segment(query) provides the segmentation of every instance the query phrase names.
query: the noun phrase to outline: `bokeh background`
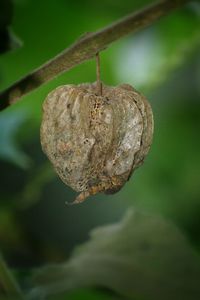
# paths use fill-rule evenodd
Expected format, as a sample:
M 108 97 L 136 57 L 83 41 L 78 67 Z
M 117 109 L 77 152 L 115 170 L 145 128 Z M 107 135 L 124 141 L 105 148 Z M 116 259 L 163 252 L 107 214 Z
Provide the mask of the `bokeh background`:
M 137 211 L 138 222 L 132 229 L 129 225 L 123 236 L 128 232 L 127 241 L 141 238 L 157 237 L 162 241 L 163 235 L 156 235 L 160 229 L 159 222 L 169 224 L 170 230 L 165 234 L 168 239 L 162 249 L 160 256 L 173 257 L 173 262 L 179 261 L 183 279 L 178 286 L 181 293 L 181 287 L 189 285 L 188 298 L 173 296 L 172 290 L 168 290 L 167 299 L 200 299 L 200 293 L 194 280 L 189 284 L 185 278 L 189 268 L 196 279 L 200 279 L 199 253 L 200 249 L 200 54 L 200 1 L 194 1 L 158 21 L 146 29 L 117 41 L 101 53 L 101 78 L 106 84 L 113 85 L 128 83 L 144 94 L 152 105 L 155 121 L 155 130 L 153 143 L 149 154 L 143 166 L 134 173 L 131 179 L 120 192 L 111 196 L 101 194 L 91 197 L 84 204 L 68 207 L 65 202 L 74 200 L 76 193 L 61 182 L 41 149 L 39 134 L 42 110 L 42 103 L 49 91 L 62 84 L 89 82 L 95 81 L 95 61 L 91 60 L 76 67 L 27 95 L 19 102 L 0 113 L 0 251 L 8 265 L 15 273 L 15 277 L 26 291 L 32 288 L 31 277 L 33 270 L 52 264 L 66 264 L 75 250 L 89 240 L 91 230 L 97 227 L 115 223 L 123 227 L 124 215 L 131 211 Z M 123 16 L 139 9 L 153 1 L 147 0 L 136 1 L 126 0 L 77 1 L 65 0 L 0 0 L 0 90 L 4 89 L 66 48 L 85 32 L 96 31 Z M 140 281 L 141 287 L 130 292 L 128 287 L 123 283 L 127 273 L 134 281 L 134 267 L 129 275 L 129 266 L 122 266 L 123 271 L 120 276 L 120 269 L 109 275 L 106 282 L 111 279 L 112 284 L 104 284 L 98 275 L 94 283 L 80 284 L 74 283 L 72 292 L 65 283 L 54 289 L 49 299 L 158 299 L 162 284 L 148 279 L 149 269 L 148 263 L 143 265 L 138 257 L 137 269 L 143 276 Z M 175 244 L 172 253 L 169 246 L 179 239 L 184 239 L 184 244 L 195 257 L 192 263 L 187 255 L 180 261 L 182 246 Z M 166 270 L 166 265 L 156 265 L 156 256 L 151 258 L 151 270 L 159 270 L 160 274 L 157 279 L 163 277 L 163 282 L 171 277 Z M 58 283 L 63 278 L 73 277 L 77 280 L 77 276 L 63 271 L 57 267 Z M 140 226 L 151 227 L 153 217 L 158 222 L 148 234 L 145 230 L 139 230 Z M 123 243 L 115 244 L 110 235 L 110 249 L 120 247 Z M 174 289 L 178 290 L 176 283 L 180 279 L 178 273 L 173 278 Z M 87 278 L 87 268 L 91 267 L 89 261 L 81 275 Z M 121 250 L 120 255 L 127 257 L 128 246 Z M 121 289 L 117 289 L 120 278 L 122 285 Z M 130 253 L 135 253 L 130 244 Z M 50 269 L 46 273 L 56 274 Z M 55 277 L 48 282 L 55 283 Z M 100 251 L 97 242 L 96 251 Z M 177 231 L 178 237 L 172 236 Z M 106 270 L 101 275 L 106 277 Z M 131 257 L 128 265 L 133 262 Z M 187 261 L 188 268 L 184 268 Z

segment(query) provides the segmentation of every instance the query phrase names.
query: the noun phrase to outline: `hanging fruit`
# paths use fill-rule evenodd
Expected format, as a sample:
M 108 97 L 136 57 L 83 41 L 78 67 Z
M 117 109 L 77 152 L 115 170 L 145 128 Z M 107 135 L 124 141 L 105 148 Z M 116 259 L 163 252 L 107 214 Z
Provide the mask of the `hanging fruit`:
M 58 87 L 49 94 L 43 104 L 43 118 L 41 126 L 41 142 L 42 148 L 48 157 L 62 181 L 80 194 L 73 203 L 78 203 L 83 201 L 89 196 L 99 192 L 112 193 L 118 192 L 130 177 L 134 170 L 142 164 L 144 159 L 148 152 L 152 141 L 153 129 L 153 117 L 151 108 L 145 97 L 138 92 L 131 86 L 127 84 L 123 84 L 116 87 L 108 86 L 101 83 L 97 76 L 98 81 L 92 84 L 66 85 Z

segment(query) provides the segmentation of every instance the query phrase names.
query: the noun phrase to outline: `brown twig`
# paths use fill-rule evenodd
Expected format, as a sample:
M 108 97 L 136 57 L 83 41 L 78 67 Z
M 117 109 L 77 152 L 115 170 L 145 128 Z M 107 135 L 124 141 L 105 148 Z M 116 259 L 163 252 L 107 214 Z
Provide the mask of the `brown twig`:
M 48 81 L 52 79 L 59 74 L 64 72 L 85 61 L 94 57 L 99 52 L 106 48 L 110 44 L 115 41 L 131 32 L 135 32 L 150 25 L 161 17 L 180 7 L 185 3 L 191 0 L 162 0 L 147 7 L 139 11 L 127 16 L 96 32 L 87 34 L 81 38 L 70 47 L 51 60 L 23 78 L 11 86 L 0 95 L 0 110 L 1 110 L 14 103 L 20 99 L 23 96 Z

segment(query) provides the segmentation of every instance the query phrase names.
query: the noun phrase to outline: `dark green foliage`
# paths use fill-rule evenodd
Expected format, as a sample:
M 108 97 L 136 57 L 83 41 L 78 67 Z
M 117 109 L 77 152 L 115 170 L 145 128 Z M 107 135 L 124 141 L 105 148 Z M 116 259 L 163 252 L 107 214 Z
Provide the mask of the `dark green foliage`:
M 132 178 L 118 194 L 111 196 L 101 194 L 90 199 L 80 206 L 66 207 L 65 201 L 74 199 L 75 193 L 60 181 L 41 150 L 39 135 L 42 103 L 48 92 L 59 85 L 95 81 L 95 61 L 89 61 L 64 74 L 25 97 L 18 103 L 0 113 L 0 250 L 29 299 L 38 299 L 45 293 L 49 294 L 48 300 L 93 300 L 116 300 L 130 298 L 134 300 L 163 299 L 199 299 L 200 200 L 200 138 L 200 104 L 199 100 L 200 64 L 199 58 L 200 42 L 200 5 L 198 0 L 162 19 L 144 31 L 120 40 L 101 53 L 102 80 L 107 84 L 115 85 L 125 82 L 131 84 L 148 98 L 153 108 L 155 121 L 155 131 L 153 145 L 144 166 L 137 170 Z M 2 90 L 67 47 L 84 32 L 96 30 L 152 1 L 80 1 L 54 0 L 50 1 L 30 0 L 13 0 L 13 17 L 9 7 L 0 23 L 4 28 L 8 26 L 22 41 L 23 47 L 5 53 L 0 56 L 0 90 Z M 131 217 L 124 228 L 123 214 L 132 207 L 140 211 Z M 33 283 L 32 278 L 33 269 L 42 267 L 48 265 L 45 272 Z M 118 224 L 97 229 L 91 240 L 87 242 L 91 230 L 98 226 L 114 222 Z M 148 241 L 149 251 L 137 248 L 141 240 Z M 0 292 L 2 284 L 1 271 L 0 272 Z M 176 293 L 171 296 L 170 291 L 175 289 Z M 11 299 L 2 294 L 1 299 Z M 48 266 L 58 264 L 55 268 Z

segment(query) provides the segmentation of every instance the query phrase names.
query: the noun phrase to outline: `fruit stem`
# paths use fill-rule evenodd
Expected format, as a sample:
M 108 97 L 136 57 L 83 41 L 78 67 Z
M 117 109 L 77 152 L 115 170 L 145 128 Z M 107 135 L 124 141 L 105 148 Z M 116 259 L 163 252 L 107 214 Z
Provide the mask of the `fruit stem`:
M 99 51 L 96 55 L 96 69 L 97 85 L 97 91 L 98 95 L 102 96 L 102 83 L 100 79 L 100 58 Z

